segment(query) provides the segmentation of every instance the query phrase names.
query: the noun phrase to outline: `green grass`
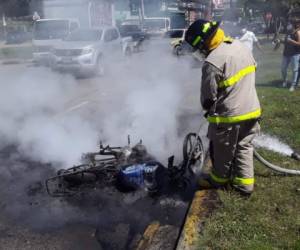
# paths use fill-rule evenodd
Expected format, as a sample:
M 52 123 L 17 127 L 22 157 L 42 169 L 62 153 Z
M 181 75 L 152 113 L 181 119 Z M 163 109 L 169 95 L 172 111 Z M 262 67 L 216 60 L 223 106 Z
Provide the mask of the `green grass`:
M 32 46 L 7 46 L 9 47 L 4 47 L 0 49 L 0 59 L 28 59 L 32 58 L 33 48 Z
M 218 191 L 222 204 L 206 221 L 204 230 L 199 237 L 198 249 L 255 249 L 259 250 L 278 249 L 300 249 L 300 176 L 286 176 L 280 175 L 269 170 L 262 166 L 259 162 L 255 161 L 256 182 L 255 191 L 249 199 L 244 199 L 232 191 Z M 287 89 L 280 88 L 280 70 L 281 56 L 280 52 L 273 52 L 269 47 L 264 55 L 257 55 L 259 66 L 257 74 L 257 87 L 258 93 L 263 109 L 262 131 L 280 138 L 284 142 L 288 144 L 294 149 L 300 151 L 300 88 L 291 94 Z M 300 163 L 287 157 L 265 150 L 260 150 L 260 153 L 266 158 L 277 165 L 288 168 L 300 169 Z

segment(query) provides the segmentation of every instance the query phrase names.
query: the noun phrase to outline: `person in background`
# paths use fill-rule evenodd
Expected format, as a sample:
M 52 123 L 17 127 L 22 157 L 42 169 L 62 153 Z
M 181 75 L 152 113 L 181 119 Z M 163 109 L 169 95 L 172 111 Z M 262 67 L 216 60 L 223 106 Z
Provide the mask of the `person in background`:
M 293 27 L 291 26 L 289 30 L 290 30 L 283 43 L 284 43 L 283 56 L 281 68 L 283 81 L 282 86 L 285 87 L 287 86 L 287 74 L 288 68 L 291 63 L 292 67 L 292 81 L 289 91 L 294 91 L 296 86 L 297 86 L 299 78 L 298 79 L 299 71 L 300 49 L 300 19 L 298 19 L 298 20 L 294 22 Z
M 37 11 L 35 11 L 32 18 L 34 22 L 35 21 L 40 20 L 40 16 Z
M 245 27 L 241 29 L 241 37 L 238 39 L 243 43 L 249 48 L 252 53 L 253 51 L 253 43 L 257 47 L 260 52 L 263 52 L 263 50 L 255 34 L 247 29 L 246 27 Z

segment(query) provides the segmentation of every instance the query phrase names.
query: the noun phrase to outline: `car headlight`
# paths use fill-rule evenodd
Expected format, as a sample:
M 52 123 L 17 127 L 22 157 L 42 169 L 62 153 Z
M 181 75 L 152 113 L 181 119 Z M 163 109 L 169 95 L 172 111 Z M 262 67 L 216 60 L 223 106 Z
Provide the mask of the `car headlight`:
M 94 49 L 92 48 L 86 48 L 82 50 L 81 54 L 83 55 L 88 54 L 92 54 L 94 51 Z
M 174 42 L 174 40 L 170 42 L 171 46 L 175 46 L 177 43 L 176 39 Z

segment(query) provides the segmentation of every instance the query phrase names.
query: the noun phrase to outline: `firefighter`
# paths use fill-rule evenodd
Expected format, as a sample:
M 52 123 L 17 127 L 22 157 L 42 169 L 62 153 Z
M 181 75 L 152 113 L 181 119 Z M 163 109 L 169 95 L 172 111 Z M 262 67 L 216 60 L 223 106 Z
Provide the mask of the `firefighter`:
M 196 20 L 188 29 L 186 33 L 185 40 L 196 50 L 205 55 L 205 60 L 202 69 L 201 100 L 202 107 L 206 112 L 205 116 L 209 122 L 208 133 L 207 135 L 210 140 L 210 152 L 213 165 L 210 174 L 201 176 L 199 183 L 201 188 L 220 188 L 230 185 L 242 194 L 249 195 L 253 192 L 254 186 L 253 149 L 252 141 L 260 129 L 258 121 L 261 115 L 261 110 L 255 86 L 255 77 L 256 63 L 250 50 L 245 47 L 240 41 L 225 36 L 224 32 L 219 26 L 219 22 L 212 22 L 204 20 Z

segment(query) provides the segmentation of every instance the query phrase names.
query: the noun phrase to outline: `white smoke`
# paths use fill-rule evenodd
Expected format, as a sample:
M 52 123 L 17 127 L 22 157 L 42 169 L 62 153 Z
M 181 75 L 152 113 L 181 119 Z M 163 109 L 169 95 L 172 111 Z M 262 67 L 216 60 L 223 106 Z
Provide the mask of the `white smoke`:
M 0 134 L 2 143 L 18 145 L 19 152 L 41 162 L 61 163 L 65 168 L 78 163 L 82 153 L 96 151 L 99 138 L 113 146 L 126 146 L 127 135 L 131 135 L 132 144 L 137 143 L 141 138 L 151 154 L 162 161 L 166 161 L 168 156 L 181 152 L 183 137 L 178 135 L 178 116 L 184 112 L 185 108 L 183 104 L 186 100 L 185 83 L 190 76 L 190 67 L 185 62 L 179 61 L 172 57 L 168 47 L 157 47 L 161 49 L 152 50 L 143 56 L 134 55 L 129 61 L 114 65 L 113 69 L 104 77 L 79 80 L 70 75 L 58 74 L 44 68 L 6 66 L 2 68 L 4 78 L 1 82 L 0 107 Z M 198 90 L 199 79 L 195 79 L 196 83 L 196 90 Z M 197 98 L 196 110 L 199 103 Z M 199 123 L 202 118 L 199 114 Z M 80 84 L 88 84 L 87 87 Z M 17 68 L 18 72 L 12 71 Z M 86 97 L 84 93 L 88 93 Z
M 172 57 L 171 52 L 165 47 L 159 47 L 154 50 L 148 51 L 146 56 L 142 58 L 136 54 L 130 61 L 126 68 L 117 68 L 116 70 L 119 74 L 118 80 L 116 77 L 110 77 L 110 84 L 119 89 L 118 94 L 110 99 L 111 105 L 109 111 L 105 115 L 101 125 L 102 131 L 102 136 L 110 144 L 122 144 L 126 143 L 127 135 L 130 135 L 133 143 L 137 143 L 141 138 L 151 154 L 164 163 L 170 155 L 174 154 L 178 157 L 181 157 L 183 139 L 183 135 L 179 135 L 180 131 L 179 116 L 184 114 L 188 117 L 187 109 L 197 111 L 199 116 L 197 127 L 199 126 L 201 119 L 199 97 L 194 100 L 189 100 L 189 104 L 194 104 L 194 106 L 187 106 L 186 102 L 191 93 L 186 92 L 185 88 L 194 90 L 192 97 L 197 96 L 195 90 L 199 90 L 200 80 L 199 68 L 197 71 L 199 78 L 191 79 L 191 69 L 188 63 L 184 61 L 179 61 Z M 195 83 L 196 89 L 188 85 L 187 80 Z M 191 126 L 186 119 L 186 125 Z
M 176 115 L 177 115 L 180 98 L 179 90 L 177 84 L 159 81 L 158 81 L 152 85 L 149 82 L 149 86 L 143 86 L 130 93 L 125 101 L 125 105 L 121 111 L 113 115 L 105 121 L 104 128 L 104 134 L 113 140 L 116 134 L 120 135 L 124 137 L 128 134 L 136 141 L 142 139 L 143 141 L 155 156 L 161 159 L 166 156 L 173 153 L 178 146 L 177 142 L 178 138 L 177 131 L 177 124 Z
M 127 134 L 131 135 L 132 145 L 142 139 L 149 152 L 162 161 L 166 161 L 168 156 L 181 153 L 184 134 L 180 134 L 178 116 L 185 115 L 184 124 L 194 127 L 189 121 L 190 113 L 194 115 L 197 128 L 201 120 L 199 98 L 200 70 L 197 69 L 196 77 L 191 77 L 191 69 L 187 63 L 172 57 L 169 42 L 162 46 L 159 42 L 148 51 L 148 47 L 140 54 L 133 55 L 126 63 L 114 64 L 104 77 L 79 80 L 67 74 L 59 74 L 42 67 L 35 68 L 22 65 L 0 65 L 0 153 L 2 153 L 2 163 L 0 167 L 0 188 L 6 212 L 14 215 L 18 224 L 22 220 L 39 228 L 62 224 L 71 221 L 89 220 L 95 222 L 99 212 L 99 206 L 94 214 L 87 210 L 89 206 L 87 202 L 82 202 L 84 208 L 79 210 L 66 202 L 50 199 L 43 191 L 31 197 L 27 193 L 28 189 L 33 184 L 40 183 L 54 173 L 50 167 L 41 163 L 50 163 L 55 167 L 69 167 L 78 163 L 82 153 L 98 150 L 97 145 L 100 139 L 112 146 L 126 146 Z M 113 207 L 119 215 L 126 211 L 128 204 L 119 211 L 121 198 L 104 190 L 101 194 L 101 200 L 106 201 L 102 204 L 109 218 Z M 136 210 L 129 210 L 129 216 L 136 219 Z M 101 220 L 105 220 L 106 214 L 101 211 Z M 4 155 L 9 156 L 7 163 L 3 161 Z M 106 202 L 110 199 L 114 200 L 112 204 Z M 5 148 L 8 144 L 14 146 Z M 63 13 L 67 12 L 65 7 Z
M 30 156 L 34 159 L 44 162 L 60 162 L 67 166 L 71 166 L 71 165 L 79 162 L 81 154 L 84 152 L 96 151 L 97 132 L 91 127 L 91 125 L 78 117 L 74 116 L 62 121 L 56 122 L 56 121 L 45 116 L 40 117 L 34 117 L 27 120 L 23 128 L 18 133 L 18 141 L 21 141 L 20 150 L 25 153 L 31 151 Z
M 185 86 L 192 90 L 190 81 L 189 66 L 171 57 L 167 49 L 165 53 L 157 52 L 165 57 L 157 61 L 158 56 L 149 52 L 150 56 L 135 55 L 127 64 L 115 65 L 114 70 L 107 73 L 106 77 L 85 79 L 74 79 L 71 75 L 58 74 L 43 68 L 32 68 L 13 66 L 10 72 L 10 66 L 0 68 L 2 75 L 0 98 L 0 135 L 9 144 L 17 145 L 19 154 L 3 165 L 3 159 L 0 171 L 0 178 L 6 181 L 2 182 L 4 197 L 4 201 L 7 205 L 7 213 L 15 218 L 19 224 L 22 219 L 25 224 L 38 228 L 42 228 L 62 225 L 71 221 L 96 221 L 100 213 L 102 221 L 106 214 L 98 210 L 94 213 L 86 212 L 88 205 L 84 204 L 84 209 L 79 209 L 65 202 L 50 199 L 43 193 L 28 198 L 27 187 L 33 183 L 42 181 L 53 172 L 47 173 L 47 165 L 37 164 L 33 167 L 31 162 L 23 163 L 23 156 L 44 163 L 50 162 L 54 166 L 62 166 L 66 168 L 78 163 L 81 154 L 91 151 L 97 151 L 97 144 L 100 138 L 112 146 L 126 146 L 127 134 L 131 134 L 132 145 L 142 139 L 149 152 L 162 161 L 166 161 L 169 156 L 182 150 L 183 135 L 178 136 L 178 116 L 183 113 L 186 117 L 190 117 L 183 104 L 188 100 Z M 99 199 L 106 201 L 111 199 L 115 202 L 109 205 L 105 202 L 109 217 L 112 208 L 118 208 L 115 212 L 125 211 L 127 208 L 119 210 L 119 198 L 104 191 Z M 199 79 L 195 79 L 195 91 L 199 90 Z M 200 113 L 196 115 L 197 128 L 201 119 Z M 16 180 L 16 172 L 20 178 L 12 185 L 12 180 Z M 196 105 L 190 108 L 198 110 Z M 36 205 L 27 204 L 35 201 Z M 199 105 L 197 97 L 195 103 Z M 186 118 L 186 124 L 190 123 Z
M 282 142 L 277 138 L 266 134 L 261 134 L 260 136 L 255 138 L 254 143 L 255 146 L 258 147 L 266 148 L 267 149 L 281 154 L 290 156 L 293 152 L 293 150 L 286 144 Z
M 74 88 L 76 88 L 77 83 L 71 76 L 54 74 L 49 70 L 42 68 L 35 69 L 25 68 L 21 68 L 17 74 L 5 74 L 10 69 L 5 67 L 1 69 L 6 72 L 2 75 L 0 101 L 0 115 L 1 119 L 0 132 L 3 147 L 3 141 L 7 144 L 14 144 L 18 145 L 21 152 L 34 159 L 43 162 L 59 162 L 65 165 L 73 164 L 78 161 L 82 152 L 86 150 L 91 150 L 96 147 L 95 139 L 97 135 L 95 131 L 89 123 L 77 116 L 70 116 L 64 119 L 55 119 L 55 115 L 64 108 L 64 103 L 70 98 Z

